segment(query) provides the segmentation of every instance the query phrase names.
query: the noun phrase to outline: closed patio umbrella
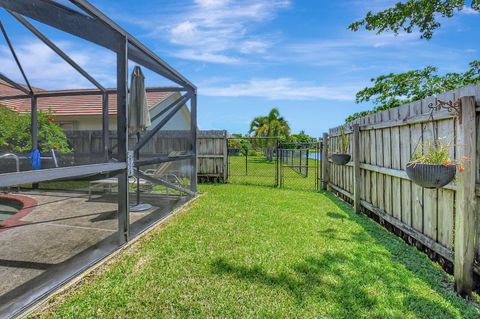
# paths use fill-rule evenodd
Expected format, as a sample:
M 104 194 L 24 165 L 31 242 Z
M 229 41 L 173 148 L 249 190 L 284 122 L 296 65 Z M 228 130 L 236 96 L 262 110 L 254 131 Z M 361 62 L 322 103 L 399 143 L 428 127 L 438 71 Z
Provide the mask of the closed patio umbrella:
M 151 124 L 150 114 L 149 112 L 145 87 L 145 78 L 140 66 L 135 66 L 131 76 L 130 90 L 128 107 L 128 126 L 129 134 L 135 134 L 137 137 L 137 143 L 140 139 L 141 133 L 145 131 Z M 140 203 L 140 178 L 137 174 L 137 201 L 136 205 L 130 207 L 130 211 L 135 212 L 149 210 L 152 206 L 149 204 L 144 204 Z M 138 150 L 136 154 L 136 159 L 140 159 Z
M 129 134 L 138 134 L 144 132 L 151 124 L 150 114 L 149 112 L 145 87 L 145 78 L 143 73 L 140 67 L 136 66 L 133 71 L 131 77 L 131 84 L 129 98 L 129 105 L 128 124 Z

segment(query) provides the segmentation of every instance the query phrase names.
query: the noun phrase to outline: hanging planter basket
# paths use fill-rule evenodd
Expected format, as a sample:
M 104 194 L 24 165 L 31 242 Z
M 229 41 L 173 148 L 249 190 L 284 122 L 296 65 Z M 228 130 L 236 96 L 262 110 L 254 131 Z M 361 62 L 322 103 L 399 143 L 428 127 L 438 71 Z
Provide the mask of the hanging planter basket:
M 440 188 L 446 185 L 452 181 L 455 177 L 456 173 L 456 165 L 427 164 L 419 163 L 415 163 L 409 162 L 406 167 L 406 172 L 409 178 L 416 184 L 424 188 L 433 189 Z
M 331 158 L 333 162 L 334 163 L 338 165 L 345 165 L 350 161 L 351 157 L 351 155 L 347 154 L 333 154 L 332 153 Z

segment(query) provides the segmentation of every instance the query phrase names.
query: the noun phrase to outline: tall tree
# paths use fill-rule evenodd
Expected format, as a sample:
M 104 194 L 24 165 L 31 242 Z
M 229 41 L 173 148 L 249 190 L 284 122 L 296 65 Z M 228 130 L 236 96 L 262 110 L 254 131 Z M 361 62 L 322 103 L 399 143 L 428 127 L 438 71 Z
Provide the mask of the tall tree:
M 356 96 L 356 103 L 371 102 L 375 105 L 375 110 L 356 113 L 347 118 L 347 122 L 370 113 L 398 106 L 404 103 L 419 99 L 445 91 L 480 82 L 480 61 L 471 61 L 469 70 L 463 73 L 449 73 L 443 76 L 437 74 L 437 68 L 429 66 L 422 70 L 415 70 L 402 73 L 385 75 L 372 79 L 373 85 L 358 92 Z M 357 31 L 363 27 L 367 30 L 375 31 L 379 34 L 386 31 L 392 31 L 397 35 L 401 30 L 411 34 L 417 27 L 421 33 L 421 38 L 431 39 L 434 33 L 441 25 L 438 21 L 438 17 L 451 17 L 456 13 L 466 9 L 480 12 L 480 0 L 409 0 L 405 2 L 398 2 L 392 7 L 376 13 L 368 12 L 364 19 L 352 23 L 349 27 L 352 31 Z
M 267 116 L 262 116 L 254 118 L 251 123 L 249 133 L 256 137 L 279 137 L 284 139 L 288 137 L 290 133 L 290 128 L 287 121 L 281 116 L 277 108 L 273 108 Z M 275 146 L 275 140 L 271 139 L 260 140 L 253 142 L 254 146 L 259 146 L 263 148 L 267 154 L 268 160 L 272 160 Z
M 251 123 L 249 133 L 256 137 L 282 137 L 290 135 L 290 128 L 287 121 L 281 116 L 277 108 L 273 108 L 267 116 L 261 116 L 254 118 Z
M 352 115 L 347 118 L 346 123 L 356 118 L 375 112 L 399 106 L 403 104 L 422 99 L 449 90 L 453 90 L 471 84 L 480 83 L 480 61 L 474 61 L 470 63 L 470 67 L 465 73 L 448 73 L 444 75 L 437 75 L 437 68 L 429 66 L 421 70 L 415 70 L 397 74 L 391 73 L 387 75 L 380 76 L 371 80 L 373 84 L 371 87 L 367 87 L 356 94 L 356 103 L 370 102 L 376 107 L 371 111 L 360 112 Z
M 435 30 L 442 26 L 438 21 L 438 16 L 451 18 L 457 12 L 468 9 L 480 12 L 480 0 L 472 0 L 468 1 L 462 0 L 409 0 L 405 2 L 398 2 L 392 7 L 376 13 L 369 11 L 364 19 L 352 23 L 349 27 L 352 31 L 358 31 L 361 27 L 365 27 L 365 29 L 375 31 L 379 34 L 385 31 L 392 31 L 397 35 L 401 30 L 410 33 L 417 27 L 421 33 L 421 37 L 427 39 L 431 39 Z

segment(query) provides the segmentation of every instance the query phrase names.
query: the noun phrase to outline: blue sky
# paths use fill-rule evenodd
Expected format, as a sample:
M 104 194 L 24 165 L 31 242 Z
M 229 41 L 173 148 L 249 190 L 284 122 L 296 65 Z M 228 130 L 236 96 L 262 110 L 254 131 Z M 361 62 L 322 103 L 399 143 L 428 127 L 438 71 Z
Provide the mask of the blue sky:
M 338 125 L 351 113 L 370 108 L 369 104 L 359 105 L 354 103 L 355 92 L 369 84 L 369 79 L 390 72 L 401 72 L 430 65 L 437 66 L 441 73 L 466 70 L 469 61 L 479 58 L 480 34 L 478 24 L 480 16 L 467 10 L 452 19 L 441 21 L 442 27 L 430 41 L 421 40 L 418 33 L 394 35 L 390 34 L 377 35 L 364 31 L 354 33 L 346 29 L 350 22 L 360 19 L 369 10 L 377 11 L 392 5 L 396 1 L 378 0 L 311 1 L 303 0 L 195 0 L 163 1 L 149 0 L 139 1 L 119 0 L 92 0 L 91 2 L 145 43 L 197 85 L 199 90 L 199 128 L 204 129 L 225 129 L 233 133 L 246 133 L 252 118 L 266 113 L 276 106 L 289 122 L 293 132 L 303 130 L 314 136 L 319 136 L 330 127 Z M 3 11 L 0 16 L 8 30 L 33 85 L 53 89 L 91 86 L 39 42 L 35 40 Z M 112 53 L 45 26 L 34 23 L 105 86 L 115 86 L 115 60 Z M 16 79 L 20 79 L 20 75 L 13 65 L 4 42 L 0 41 L 0 65 L 3 72 Z M 169 84 L 147 72 L 147 85 Z

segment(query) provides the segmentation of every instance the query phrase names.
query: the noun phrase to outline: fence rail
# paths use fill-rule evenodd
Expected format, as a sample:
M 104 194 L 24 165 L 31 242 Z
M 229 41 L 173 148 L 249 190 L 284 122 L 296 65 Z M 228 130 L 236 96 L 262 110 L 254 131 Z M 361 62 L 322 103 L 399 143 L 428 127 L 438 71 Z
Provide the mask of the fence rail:
M 480 117 L 476 110 L 480 100 L 480 86 L 470 86 L 360 118 L 348 124 L 345 135 L 349 138 L 348 152 L 354 160 L 347 165 L 337 165 L 330 161 L 323 169 L 323 184 L 353 203 L 357 211 L 364 210 L 372 213 L 408 235 L 454 265 L 457 290 L 463 294 L 468 294 L 472 287 L 474 271 L 480 274 L 478 264 L 474 259 L 480 260 L 480 248 L 477 236 L 479 232 L 477 218 L 478 209 L 476 205 L 480 178 L 479 162 L 476 149 L 479 142 L 480 127 L 477 123 Z M 456 181 L 440 189 L 425 189 L 411 182 L 405 171 L 406 166 L 415 151 L 426 152 L 425 142 L 434 140 L 436 135 L 452 145 L 449 156 L 459 159 L 466 155 L 469 159 L 465 164 L 465 171 L 457 175 Z M 329 129 L 329 134 L 323 136 L 329 140 L 325 145 L 324 156 L 337 150 L 341 139 L 341 127 Z M 462 101 L 461 112 L 445 108 L 431 108 L 437 105 L 437 101 Z

